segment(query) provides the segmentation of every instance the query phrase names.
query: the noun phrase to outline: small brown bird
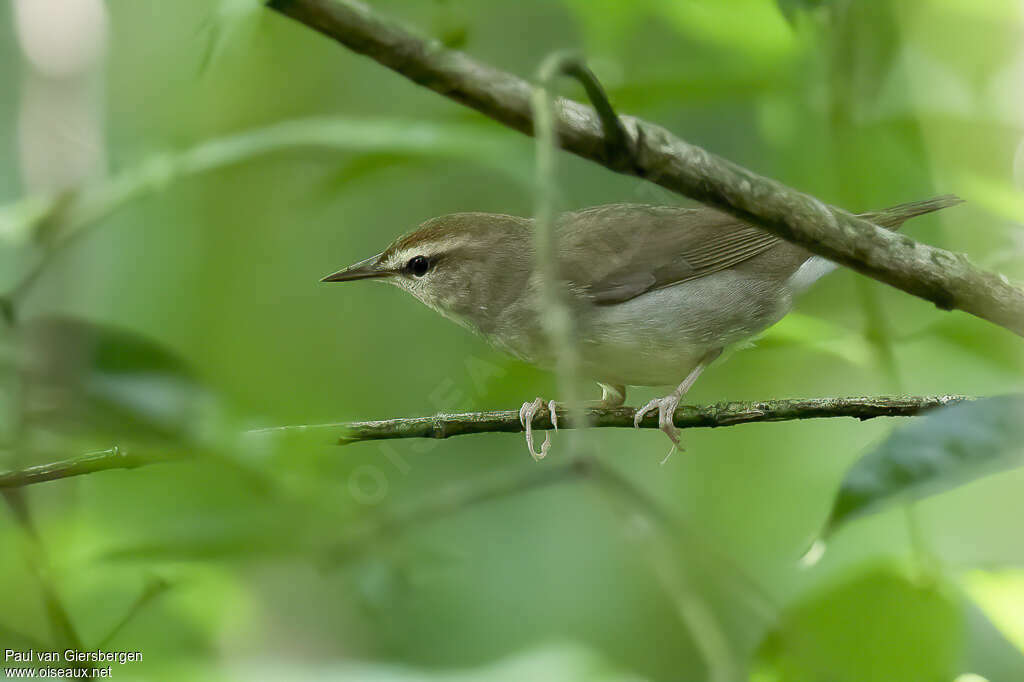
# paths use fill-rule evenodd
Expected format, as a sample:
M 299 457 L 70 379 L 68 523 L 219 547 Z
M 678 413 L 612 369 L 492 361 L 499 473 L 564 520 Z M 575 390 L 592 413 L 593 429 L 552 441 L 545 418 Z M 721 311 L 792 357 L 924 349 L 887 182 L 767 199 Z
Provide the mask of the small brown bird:
M 831 262 L 738 219 L 712 209 L 614 203 L 567 213 L 559 216 L 557 265 L 574 318 L 581 372 L 597 381 L 603 390 L 600 406 L 623 405 L 626 385 L 658 386 L 683 381 L 667 396 L 651 401 L 636 412 L 635 425 L 650 411 L 658 409 L 660 429 L 678 446 L 679 437 L 672 418 L 681 398 L 724 348 L 748 339 L 781 319 L 791 309 L 795 296 L 837 266 Z M 531 219 L 488 213 L 456 213 L 429 220 L 379 253 L 322 279 L 327 283 L 376 278 L 399 286 L 439 313 L 482 335 L 496 347 L 534 365 L 552 368 L 556 355 L 542 327 L 540 281 L 535 269 Z M 948 195 L 860 215 L 880 226 L 896 231 L 907 219 L 961 203 L 958 198 Z M 531 455 L 543 457 L 549 441 L 538 454 L 532 444 L 531 422 L 542 404 L 539 398 L 521 409 Z

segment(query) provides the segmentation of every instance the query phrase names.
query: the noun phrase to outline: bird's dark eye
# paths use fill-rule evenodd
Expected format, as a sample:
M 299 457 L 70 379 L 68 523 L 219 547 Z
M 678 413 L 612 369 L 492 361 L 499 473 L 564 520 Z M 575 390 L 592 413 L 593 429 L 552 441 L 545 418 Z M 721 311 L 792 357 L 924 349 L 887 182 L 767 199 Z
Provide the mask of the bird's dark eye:
M 427 273 L 430 267 L 430 264 L 426 256 L 418 255 L 409 260 L 407 264 L 407 270 L 417 277 L 422 277 Z

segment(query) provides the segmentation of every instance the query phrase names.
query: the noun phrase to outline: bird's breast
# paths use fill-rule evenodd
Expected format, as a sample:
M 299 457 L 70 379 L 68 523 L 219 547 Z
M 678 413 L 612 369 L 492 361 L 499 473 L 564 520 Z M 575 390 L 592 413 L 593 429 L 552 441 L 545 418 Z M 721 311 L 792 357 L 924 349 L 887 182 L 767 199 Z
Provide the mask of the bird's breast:
M 689 373 L 707 353 L 748 339 L 780 319 L 791 307 L 788 289 L 734 271 L 724 271 L 707 277 L 648 292 L 628 301 L 606 306 L 592 306 L 580 315 L 580 348 L 586 372 L 593 378 L 611 383 L 634 385 L 661 385 L 677 383 Z
M 587 377 L 611 384 L 656 386 L 679 383 L 708 352 L 746 340 L 780 319 L 791 307 L 790 290 L 778 283 L 735 271 L 723 271 L 702 278 L 647 292 L 624 302 L 608 305 L 597 305 L 583 297 L 576 298 L 573 307 L 582 373 Z M 455 314 L 450 309 L 443 313 L 480 333 L 494 346 L 529 363 L 548 368 L 554 367 L 558 352 L 547 340 L 539 309 L 521 302 L 537 298 L 525 295 L 515 303 L 504 306 Z

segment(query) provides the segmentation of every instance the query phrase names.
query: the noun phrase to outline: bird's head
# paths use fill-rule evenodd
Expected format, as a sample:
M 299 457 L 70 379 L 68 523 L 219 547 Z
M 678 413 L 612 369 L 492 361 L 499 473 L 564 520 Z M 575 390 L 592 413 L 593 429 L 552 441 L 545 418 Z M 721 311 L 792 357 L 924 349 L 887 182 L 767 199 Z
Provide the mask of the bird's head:
M 480 328 L 480 320 L 500 313 L 514 296 L 521 295 L 531 269 L 532 251 L 529 221 L 519 217 L 481 213 L 458 213 L 434 218 L 422 224 L 414 231 L 395 240 L 384 251 L 323 278 L 322 282 L 342 282 L 366 279 L 388 282 L 406 290 L 426 305 L 461 322 Z

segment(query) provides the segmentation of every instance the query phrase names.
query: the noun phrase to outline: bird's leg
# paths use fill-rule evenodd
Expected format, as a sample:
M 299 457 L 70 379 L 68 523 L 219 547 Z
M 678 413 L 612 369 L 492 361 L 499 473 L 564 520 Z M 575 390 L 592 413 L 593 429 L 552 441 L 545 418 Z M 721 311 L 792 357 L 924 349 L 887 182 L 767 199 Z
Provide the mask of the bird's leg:
M 536 415 L 544 406 L 543 400 L 539 396 L 532 402 L 525 402 L 520 409 L 520 421 L 524 429 L 528 449 L 532 457 L 536 460 L 544 459 L 550 447 L 550 432 L 545 432 L 545 439 L 541 446 L 540 453 L 535 450 L 533 439 L 532 422 Z M 625 400 L 625 386 L 599 383 L 602 389 L 602 396 L 601 400 L 585 401 L 584 407 L 608 408 L 621 406 Z M 557 411 L 562 404 L 552 399 L 547 405 L 554 430 L 558 431 L 558 422 Z
M 546 456 L 550 447 L 550 432 L 545 432 L 545 438 L 538 453 L 535 449 L 533 440 L 532 423 L 536 415 L 544 406 L 543 400 L 538 396 L 533 402 L 525 402 L 522 406 L 519 413 L 520 421 L 524 429 L 526 442 L 531 456 L 538 461 Z M 555 401 L 551 400 L 548 406 L 553 427 L 557 430 L 558 426 Z
M 677 388 L 667 396 L 652 400 L 636 411 L 634 419 L 634 426 L 639 429 L 640 423 L 646 414 L 656 408 L 658 409 L 660 430 L 666 434 L 673 443 L 669 456 L 680 446 L 679 433 L 673 422 L 674 413 L 681 399 L 689 390 L 707 366 L 721 354 L 721 349 L 717 349 L 706 354 Z

